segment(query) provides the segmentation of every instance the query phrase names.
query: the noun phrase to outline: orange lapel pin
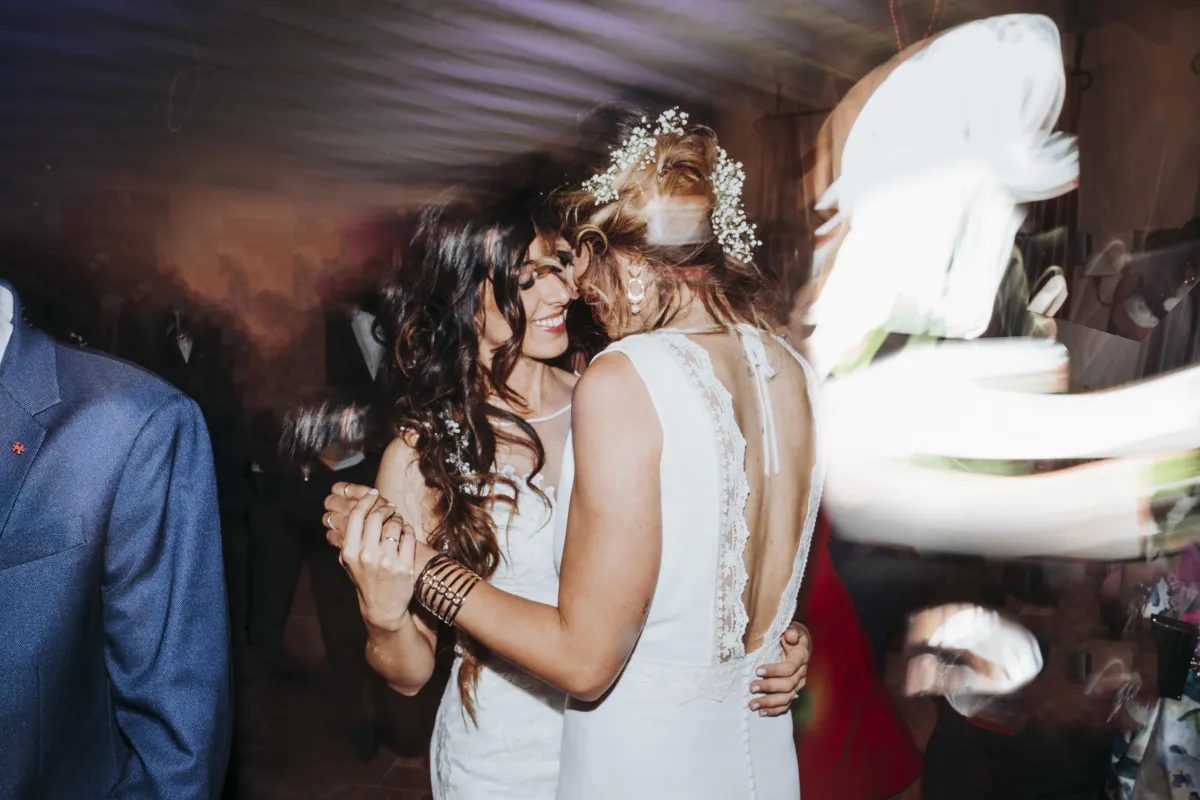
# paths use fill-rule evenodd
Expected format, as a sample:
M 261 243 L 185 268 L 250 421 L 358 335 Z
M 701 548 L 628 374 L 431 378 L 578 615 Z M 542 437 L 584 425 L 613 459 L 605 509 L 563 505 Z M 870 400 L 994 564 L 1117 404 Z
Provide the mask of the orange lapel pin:
M 24 444 L 20 442 L 17 442 L 12 445 L 12 452 L 18 455 L 24 454 L 26 448 Z

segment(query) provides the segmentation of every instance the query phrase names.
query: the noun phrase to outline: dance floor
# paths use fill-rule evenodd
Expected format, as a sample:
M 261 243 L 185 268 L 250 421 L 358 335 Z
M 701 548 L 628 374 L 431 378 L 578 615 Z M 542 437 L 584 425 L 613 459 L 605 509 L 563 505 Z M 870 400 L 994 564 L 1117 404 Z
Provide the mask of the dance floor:
M 284 684 L 272 678 L 243 647 L 237 648 L 238 721 L 233 782 L 238 800 L 432 800 L 425 758 L 396 757 L 385 744 L 371 763 L 362 764 L 330 701 L 333 676 L 326 664 L 307 574 L 299 580 L 296 599 L 285 637 L 289 648 L 304 666 L 302 677 Z M 927 740 L 937 713 L 929 700 L 901 700 L 900 706 L 920 746 Z M 889 684 L 895 693 L 901 674 L 899 653 L 889 658 Z M 895 800 L 909 800 L 919 797 L 919 787 L 912 787 Z
M 234 780 L 237 800 L 432 800 L 425 758 L 396 757 L 385 745 L 370 764 L 362 764 L 330 701 L 333 676 L 326 664 L 308 577 L 302 574 L 286 635 L 287 645 L 304 667 L 302 676 L 285 684 L 271 677 L 243 647 L 237 655 L 238 706 Z

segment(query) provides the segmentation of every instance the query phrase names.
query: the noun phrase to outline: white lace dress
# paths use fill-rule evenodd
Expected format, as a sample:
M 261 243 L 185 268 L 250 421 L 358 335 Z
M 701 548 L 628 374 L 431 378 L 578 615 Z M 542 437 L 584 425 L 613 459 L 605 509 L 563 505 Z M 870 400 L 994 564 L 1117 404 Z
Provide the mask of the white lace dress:
M 461 662 L 457 657 L 437 715 L 431 751 L 432 790 L 436 800 L 550 800 L 556 793 L 565 695 L 514 666 L 501 662 L 483 668 L 474 701 L 477 726 L 464 710 L 457 682 Z M 557 603 L 558 579 L 553 549 L 553 507 L 548 505 L 518 477 L 519 491 L 517 512 L 511 515 L 504 506 L 497 509 L 495 523 L 504 559 L 489 582 L 498 588 L 524 598 L 553 605 Z M 553 503 L 554 487 L 545 487 L 544 491 Z
M 813 470 L 804 525 L 788 581 L 762 646 L 748 657 L 743 646 L 748 618 L 741 598 L 748 579 L 742 556 L 750 534 L 744 515 L 749 488 L 745 470 L 746 442 L 736 422 L 731 395 L 716 377 L 708 351 L 687 336 L 669 329 L 622 339 L 604 352 L 621 352 L 630 359 L 648 389 L 662 427 L 662 561 L 656 590 L 643 632 L 623 672 L 608 695 L 595 704 L 569 703 L 565 717 L 558 800 L 748 800 L 794 800 L 799 797 L 799 779 L 791 716 L 761 717 L 748 709 L 755 669 L 781 659 L 780 638 L 792 616 L 808 553 L 822 482 L 820 459 Z M 560 482 L 555 548 L 560 562 L 575 464 L 569 441 Z M 742 347 L 753 377 L 771 374 L 758 330 L 742 329 Z M 810 401 L 815 404 L 815 379 L 810 368 L 792 351 L 803 367 Z

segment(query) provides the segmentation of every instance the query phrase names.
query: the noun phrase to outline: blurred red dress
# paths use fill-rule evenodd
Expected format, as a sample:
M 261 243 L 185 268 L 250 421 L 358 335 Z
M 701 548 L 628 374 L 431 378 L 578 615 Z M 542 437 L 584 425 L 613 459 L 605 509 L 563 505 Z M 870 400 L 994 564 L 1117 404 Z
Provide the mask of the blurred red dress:
M 811 631 L 814 649 L 808 670 L 803 708 L 797 713 L 796 737 L 803 800 L 881 800 L 904 790 L 921 774 L 922 758 L 873 661 L 870 645 L 862 629 L 852 600 L 832 564 L 828 548 L 830 524 L 822 515 L 814 533 L 807 584 L 800 600 L 800 618 Z

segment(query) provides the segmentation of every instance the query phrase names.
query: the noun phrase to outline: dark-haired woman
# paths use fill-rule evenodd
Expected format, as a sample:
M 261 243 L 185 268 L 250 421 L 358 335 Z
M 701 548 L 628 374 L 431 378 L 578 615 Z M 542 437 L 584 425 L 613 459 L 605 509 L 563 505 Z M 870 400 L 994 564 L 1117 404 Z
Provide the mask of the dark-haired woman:
M 577 376 L 548 364 L 568 352 L 567 316 L 574 294 L 571 250 L 555 235 L 553 221 L 536 218 L 536 207 L 513 200 L 484 210 L 460 205 L 427 210 L 402 268 L 387 291 L 382 314 L 384 340 L 391 344 L 393 442 L 385 453 L 377 482 L 378 512 L 359 522 L 354 542 L 345 542 L 342 559 L 359 589 L 361 607 L 370 632 L 368 659 L 398 692 L 413 694 L 426 684 L 433 670 L 436 623 L 429 614 L 411 611 L 404 583 L 388 577 L 394 569 L 399 535 L 381 529 L 392 513 L 407 520 L 435 550 L 465 565 L 496 588 L 525 601 L 553 605 L 558 597 L 558 576 L 553 545 L 556 490 L 571 422 L 571 397 Z M 434 732 L 432 771 L 435 798 L 540 800 L 556 796 L 565 694 L 526 672 L 486 652 L 473 637 L 460 632 L 452 681 L 443 698 Z M 804 653 L 797 651 L 791 664 L 773 666 L 789 674 L 782 682 L 791 688 L 802 679 Z M 785 709 L 794 697 L 792 692 L 761 698 L 766 707 Z M 336 529 L 345 525 L 326 516 L 326 524 Z M 341 531 L 333 530 L 330 541 L 340 543 Z

